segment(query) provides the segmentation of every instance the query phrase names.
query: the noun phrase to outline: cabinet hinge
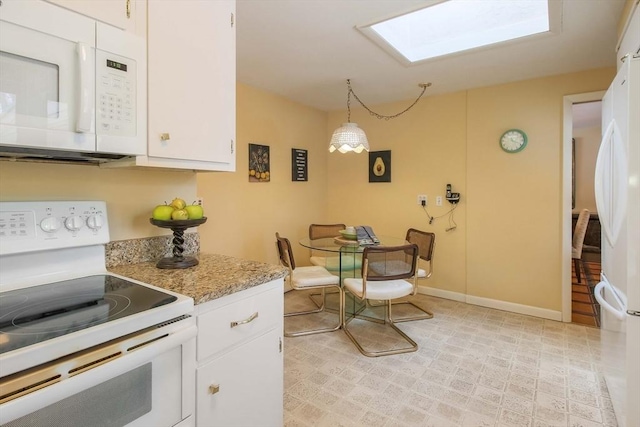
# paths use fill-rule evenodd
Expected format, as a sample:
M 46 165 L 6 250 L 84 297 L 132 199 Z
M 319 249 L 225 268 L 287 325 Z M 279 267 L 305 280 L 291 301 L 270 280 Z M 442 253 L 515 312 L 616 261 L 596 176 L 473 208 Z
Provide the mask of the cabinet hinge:
M 234 154 L 234 140 L 231 140 L 230 142 L 230 146 L 231 154 Z
M 279 352 L 282 353 L 282 339 L 283 338 L 279 337 Z
M 130 19 L 131 17 L 131 0 L 126 0 L 126 15 L 127 19 Z
M 230 21 L 232 29 L 234 26 L 234 15 L 235 14 L 231 13 L 231 19 Z

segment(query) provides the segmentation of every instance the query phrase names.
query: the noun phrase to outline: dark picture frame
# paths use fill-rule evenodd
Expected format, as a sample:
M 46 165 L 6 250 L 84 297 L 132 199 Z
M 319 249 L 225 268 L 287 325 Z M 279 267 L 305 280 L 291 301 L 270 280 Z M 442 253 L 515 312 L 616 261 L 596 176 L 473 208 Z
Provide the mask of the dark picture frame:
M 301 182 L 308 181 L 308 151 L 305 149 L 300 149 L 292 148 L 291 151 L 292 177 L 292 181 Z
M 382 182 L 391 182 L 391 150 L 381 151 L 369 152 L 369 182 L 373 183 Z
M 248 164 L 249 166 L 249 182 L 270 182 L 270 150 L 269 146 L 249 143 L 249 148 L 248 152 L 249 160 Z

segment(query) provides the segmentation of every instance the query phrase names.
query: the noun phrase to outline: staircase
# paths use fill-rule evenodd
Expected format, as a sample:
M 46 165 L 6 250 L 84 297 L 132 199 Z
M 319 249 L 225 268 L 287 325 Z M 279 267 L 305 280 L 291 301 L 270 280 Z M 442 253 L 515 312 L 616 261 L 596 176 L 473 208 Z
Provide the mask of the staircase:
M 594 297 L 593 290 L 595 286 L 599 281 L 601 266 L 600 262 L 592 261 L 586 261 L 581 264 L 585 267 L 581 272 L 581 283 L 578 283 L 573 261 L 572 263 L 572 322 L 596 327 L 600 327 L 600 307 Z

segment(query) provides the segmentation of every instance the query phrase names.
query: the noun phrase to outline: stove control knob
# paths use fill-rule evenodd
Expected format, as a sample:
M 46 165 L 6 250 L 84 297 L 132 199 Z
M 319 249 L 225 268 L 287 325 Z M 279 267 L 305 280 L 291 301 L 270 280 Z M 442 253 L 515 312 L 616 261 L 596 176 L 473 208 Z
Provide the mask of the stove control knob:
M 83 226 L 84 222 L 81 217 L 77 216 L 71 216 L 66 218 L 65 223 L 64 223 L 66 228 L 71 231 L 76 231 L 80 230 Z
M 43 219 L 40 223 L 40 228 L 45 232 L 49 233 L 53 233 L 57 231 L 61 227 L 61 223 L 58 218 L 54 217 L 48 217 Z
M 87 219 L 87 225 L 90 229 L 95 230 L 99 230 L 104 224 L 103 217 L 100 215 L 90 215 Z

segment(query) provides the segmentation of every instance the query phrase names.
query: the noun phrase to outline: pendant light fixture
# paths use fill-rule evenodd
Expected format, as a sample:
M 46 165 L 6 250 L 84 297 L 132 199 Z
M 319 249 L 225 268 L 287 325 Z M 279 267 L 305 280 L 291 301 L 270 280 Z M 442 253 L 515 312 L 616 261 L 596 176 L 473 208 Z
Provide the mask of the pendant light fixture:
M 418 86 L 422 88 L 422 91 L 415 101 L 408 107 L 404 110 L 396 114 L 388 116 L 379 114 L 373 111 L 360 100 L 353 90 L 350 83 L 350 79 L 347 79 L 348 92 L 347 101 L 348 120 L 333 132 L 329 148 L 330 152 L 338 151 L 342 153 L 352 152 L 359 153 L 370 150 L 368 140 L 365 133 L 357 124 L 350 121 L 350 110 L 351 94 L 353 94 L 354 98 L 372 115 L 380 119 L 384 119 L 388 120 L 400 116 L 412 108 L 420 99 L 424 94 L 427 88 L 431 86 L 431 83 L 422 83 Z

